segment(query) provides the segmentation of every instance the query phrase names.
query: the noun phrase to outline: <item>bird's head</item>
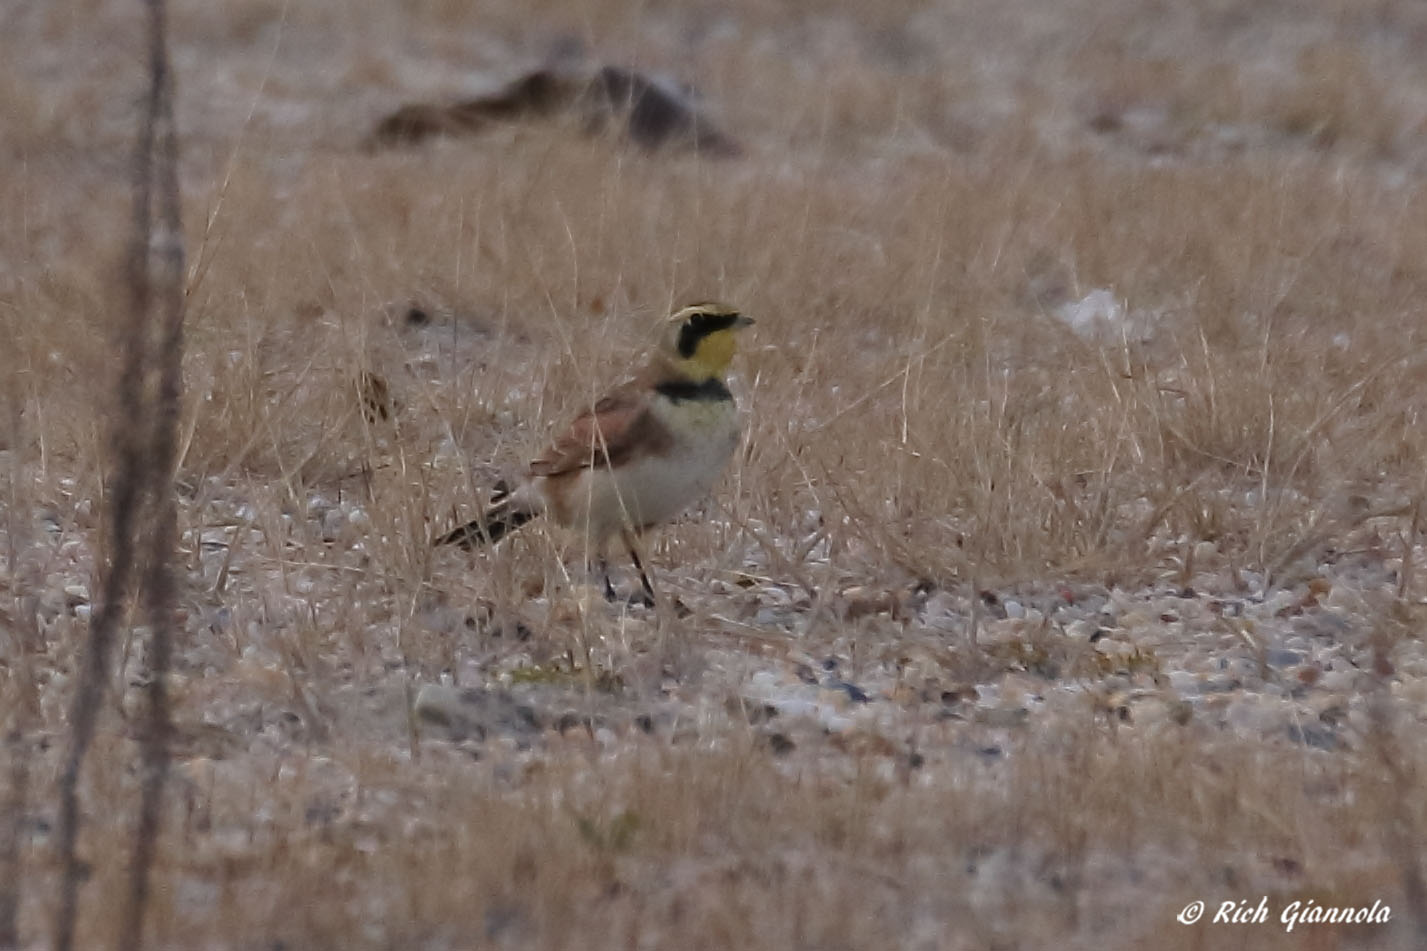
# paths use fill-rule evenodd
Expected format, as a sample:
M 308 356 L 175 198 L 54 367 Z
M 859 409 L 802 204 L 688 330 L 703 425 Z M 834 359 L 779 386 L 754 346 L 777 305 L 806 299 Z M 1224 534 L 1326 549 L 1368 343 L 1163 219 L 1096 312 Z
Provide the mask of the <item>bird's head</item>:
M 734 308 L 719 303 L 705 302 L 684 307 L 670 317 L 670 356 L 676 369 L 690 380 L 700 382 L 723 376 L 736 351 L 735 334 L 740 330 L 753 324 L 754 320 L 741 314 Z

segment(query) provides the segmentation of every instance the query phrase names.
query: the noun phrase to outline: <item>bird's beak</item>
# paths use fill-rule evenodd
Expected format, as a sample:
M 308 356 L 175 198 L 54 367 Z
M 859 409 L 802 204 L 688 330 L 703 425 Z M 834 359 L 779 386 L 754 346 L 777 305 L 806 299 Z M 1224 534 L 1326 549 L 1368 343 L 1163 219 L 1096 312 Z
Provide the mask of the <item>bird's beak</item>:
M 745 315 L 740 314 L 735 321 L 734 327 L 739 329 L 748 327 L 754 325 L 755 323 L 754 319 Z

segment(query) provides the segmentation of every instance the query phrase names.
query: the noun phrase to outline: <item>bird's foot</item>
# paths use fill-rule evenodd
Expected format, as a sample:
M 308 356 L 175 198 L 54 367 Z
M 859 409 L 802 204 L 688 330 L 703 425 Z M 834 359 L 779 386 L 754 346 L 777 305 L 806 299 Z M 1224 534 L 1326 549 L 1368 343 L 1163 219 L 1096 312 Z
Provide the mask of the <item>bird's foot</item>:
M 632 593 L 627 596 L 625 600 L 628 605 L 647 608 L 654 608 L 656 603 L 654 597 L 646 591 L 641 590 Z
M 651 608 L 655 606 L 655 602 L 652 596 L 642 590 L 621 596 L 611 583 L 606 582 L 604 589 L 604 596 L 606 601 L 611 604 L 620 604 L 626 606 Z

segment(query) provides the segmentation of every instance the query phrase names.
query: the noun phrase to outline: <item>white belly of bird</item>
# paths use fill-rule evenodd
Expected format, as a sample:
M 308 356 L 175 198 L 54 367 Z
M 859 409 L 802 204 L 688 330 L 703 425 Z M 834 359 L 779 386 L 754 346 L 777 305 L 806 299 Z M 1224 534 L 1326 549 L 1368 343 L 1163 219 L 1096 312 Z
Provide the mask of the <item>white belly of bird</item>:
M 590 469 L 575 487 L 576 518 L 569 527 L 599 542 L 626 527 L 644 528 L 670 520 L 709 493 L 727 465 L 739 440 L 738 412 L 730 403 L 686 401 L 657 408 L 672 433 L 681 434 L 667 452 L 654 456 L 637 457 L 615 470 Z

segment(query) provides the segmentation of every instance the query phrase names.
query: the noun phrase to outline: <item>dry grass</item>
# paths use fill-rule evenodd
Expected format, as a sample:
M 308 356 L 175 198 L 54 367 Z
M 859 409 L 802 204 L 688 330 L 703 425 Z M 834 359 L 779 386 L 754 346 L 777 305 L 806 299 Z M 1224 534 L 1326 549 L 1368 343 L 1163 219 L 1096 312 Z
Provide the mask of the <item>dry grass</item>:
M 1058 585 L 1186 586 L 1206 541 L 1228 574 L 1306 580 L 1323 549 L 1371 548 L 1401 584 L 1362 621 L 1404 669 L 1421 645 L 1421 537 L 1405 515 L 1427 495 L 1427 348 L 1420 311 L 1427 284 L 1427 208 L 1416 61 L 1399 35 L 1422 26 L 1412 5 L 1192 4 L 1162 22 L 1135 3 L 829 7 L 814 15 L 750 0 L 728 9 L 680 4 L 283 4 L 257 0 L 224 11 L 179 3 L 174 22 L 190 280 L 179 521 L 187 623 L 175 686 L 179 775 L 156 869 L 150 933 L 168 947 L 997 947 L 1223 947 L 1226 926 L 1179 927 L 1173 916 L 1193 898 L 1393 904 L 1393 928 L 1238 929 L 1240 948 L 1414 947 L 1408 842 L 1427 843 L 1427 813 L 1402 787 L 1423 782 L 1420 691 L 1388 672 L 1371 679 L 1387 712 L 1331 752 L 1176 717 L 1166 686 L 1175 656 L 1091 660 L 1050 628 L 981 645 L 896 610 L 861 613 L 852 585 L 905 603 L 916 585 L 964 599 Z M 0 573 L 0 713 L 32 749 L 20 944 L 46 943 L 55 878 L 48 838 L 66 699 L 85 625 L 72 584 L 92 576 L 109 473 L 103 438 L 127 205 L 122 161 L 138 86 L 134 10 L 100 1 L 1 14 L 0 366 L 24 412 L 0 434 L 6 539 L 28 539 Z M 671 304 L 714 295 L 760 319 L 734 385 L 749 414 L 749 441 L 706 514 L 660 536 L 654 568 L 694 614 L 653 619 L 584 607 L 570 595 L 556 540 L 534 533 L 471 561 L 428 545 L 628 364 Z M 642 154 L 533 125 L 428 150 L 370 155 L 357 148 L 371 120 L 410 95 L 456 91 L 573 47 L 692 80 L 748 153 L 734 162 Z M 784 756 L 764 725 L 724 712 L 752 670 L 838 655 L 850 677 L 884 663 L 922 691 L 1078 685 L 1024 727 L 915 712 L 877 730 L 800 734 Z M 133 694 L 124 671 L 87 778 L 82 947 L 111 941 L 136 795 Z M 518 670 L 541 709 L 570 709 L 585 727 L 457 744 L 413 733 L 408 701 L 423 682 L 508 683 Z M 1099 334 L 1076 334 L 1064 316 L 1102 288 L 1129 318 Z M 364 372 L 388 382 L 394 418 L 368 422 L 359 395 Z M 1125 685 L 1166 697 L 1160 718 L 1119 716 Z M 775 593 L 798 618 L 783 628 L 757 620 Z M 145 632 L 124 645 L 131 671 Z M 1269 35 L 1258 60 L 1240 49 Z M 627 725 L 649 711 L 653 734 Z

